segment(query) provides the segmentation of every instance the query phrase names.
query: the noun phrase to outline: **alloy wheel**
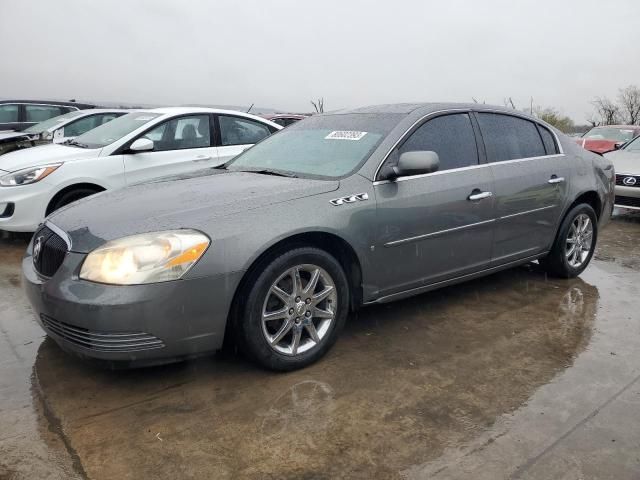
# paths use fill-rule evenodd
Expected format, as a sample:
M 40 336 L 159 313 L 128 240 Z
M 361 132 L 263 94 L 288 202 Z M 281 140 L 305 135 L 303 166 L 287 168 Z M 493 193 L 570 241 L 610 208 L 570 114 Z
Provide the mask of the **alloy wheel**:
M 317 347 L 328 333 L 335 319 L 338 308 L 337 302 L 338 298 L 334 281 L 326 271 L 317 265 L 303 264 L 288 269 L 273 282 L 266 295 L 262 310 L 262 331 L 270 347 L 281 354 L 293 356 L 309 351 Z
M 580 268 L 588 258 L 592 247 L 593 237 L 593 224 L 590 217 L 586 214 L 582 213 L 575 217 L 569 229 L 566 240 L 565 254 L 568 264 L 573 268 Z

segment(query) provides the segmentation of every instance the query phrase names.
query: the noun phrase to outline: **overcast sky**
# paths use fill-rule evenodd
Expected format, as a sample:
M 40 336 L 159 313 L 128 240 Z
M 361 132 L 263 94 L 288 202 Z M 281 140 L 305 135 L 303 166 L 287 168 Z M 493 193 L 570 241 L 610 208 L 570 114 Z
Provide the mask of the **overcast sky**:
M 591 110 L 590 101 L 597 95 L 615 96 L 619 87 L 640 82 L 640 0 L 485 0 L 451 1 L 397 0 L 381 2 L 348 0 L 131 0 L 125 1 L 1 0 L 0 43 L 4 48 L 0 78 L 0 97 L 52 98 L 134 102 L 154 104 L 204 104 L 255 105 L 291 111 L 310 111 L 310 98 L 325 97 L 325 110 L 381 103 L 412 101 L 470 101 L 474 98 L 499 105 L 510 95 L 520 109 L 528 106 L 531 95 L 536 105 L 555 107 L 582 123 Z

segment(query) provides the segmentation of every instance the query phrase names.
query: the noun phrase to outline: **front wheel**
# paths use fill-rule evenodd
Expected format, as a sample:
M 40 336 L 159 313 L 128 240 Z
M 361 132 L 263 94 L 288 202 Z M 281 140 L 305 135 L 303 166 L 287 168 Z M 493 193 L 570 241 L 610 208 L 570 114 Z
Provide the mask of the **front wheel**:
M 287 371 L 301 368 L 314 362 L 323 356 L 335 342 L 348 314 L 349 304 L 349 284 L 342 268 L 335 258 L 323 250 L 310 247 L 294 249 L 268 259 L 248 289 L 248 295 L 239 295 L 237 312 L 239 316 L 236 322 L 237 334 L 242 350 L 262 365 L 270 369 Z
M 597 217 L 592 207 L 587 204 L 578 204 L 566 216 L 561 225 L 552 248 L 548 256 L 539 261 L 542 266 L 550 275 L 566 278 L 576 277 L 586 269 L 593 255 L 596 245 L 598 230 Z

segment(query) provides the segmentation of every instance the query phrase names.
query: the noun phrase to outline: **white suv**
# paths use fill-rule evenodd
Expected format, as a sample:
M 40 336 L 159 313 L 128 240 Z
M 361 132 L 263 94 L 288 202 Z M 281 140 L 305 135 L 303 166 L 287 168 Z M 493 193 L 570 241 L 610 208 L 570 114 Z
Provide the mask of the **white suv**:
M 231 159 L 250 146 L 282 128 L 277 124 L 253 115 L 233 111 L 194 107 L 169 107 L 129 113 L 87 132 L 68 143 L 46 145 L 9 153 L 0 157 L 0 230 L 19 232 L 34 232 L 46 215 L 69 203 L 104 190 L 117 188 L 154 178 L 217 166 Z

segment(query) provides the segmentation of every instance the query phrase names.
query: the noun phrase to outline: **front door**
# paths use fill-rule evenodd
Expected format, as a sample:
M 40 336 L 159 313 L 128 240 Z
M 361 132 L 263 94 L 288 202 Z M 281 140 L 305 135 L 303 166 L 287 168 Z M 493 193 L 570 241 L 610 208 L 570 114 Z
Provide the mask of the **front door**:
M 166 121 L 142 134 L 137 138 L 148 138 L 154 142 L 154 150 L 146 152 L 128 152 L 123 155 L 127 183 L 132 184 L 142 182 L 149 179 L 189 172 L 219 165 L 217 148 L 212 145 L 212 131 L 210 122 L 211 118 L 208 114 L 182 116 Z
M 400 154 L 407 151 L 434 151 L 439 155 L 440 169 L 434 173 L 401 178 L 391 181 L 375 182 L 378 226 L 375 256 L 379 265 L 377 282 L 382 296 L 422 287 L 486 268 L 490 264 L 493 232 L 494 211 L 492 194 L 493 180 L 490 167 L 480 163 L 474 130 L 468 113 L 456 113 L 435 117 L 418 127 L 390 156 L 387 162 L 396 162 Z

